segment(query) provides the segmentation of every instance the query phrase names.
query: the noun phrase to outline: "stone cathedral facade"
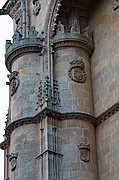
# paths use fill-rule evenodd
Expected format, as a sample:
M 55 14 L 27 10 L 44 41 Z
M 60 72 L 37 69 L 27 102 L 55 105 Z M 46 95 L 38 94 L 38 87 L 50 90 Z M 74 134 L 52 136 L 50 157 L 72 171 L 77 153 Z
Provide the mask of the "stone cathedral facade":
M 13 26 L 14 32 L 12 40 L 6 40 L 5 65 L 9 72 L 7 84 L 9 88 L 9 106 L 5 130 L 4 141 L 0 143 L 0 148 L 4 150 L 4 180 L 119 180 L 119 0 L 8 0 L 0 10 L 0 15 L 9 15 L 13 20 Z

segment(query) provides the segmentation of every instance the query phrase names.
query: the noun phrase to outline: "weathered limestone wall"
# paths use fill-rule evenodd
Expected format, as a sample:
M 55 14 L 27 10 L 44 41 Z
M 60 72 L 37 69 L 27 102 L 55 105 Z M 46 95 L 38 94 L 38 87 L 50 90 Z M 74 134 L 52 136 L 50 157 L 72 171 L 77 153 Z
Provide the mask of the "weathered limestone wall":
M 90 20 L 90 24 L 92 31 L 93 29 L 94 41 L 95 49 L 91 59 L 92 84 L 93 86 L 94 108 L 95 116 L 98 116 L 119 101 L 119 93 L 118 89 L 119 85 L 119 79 L 117 73 L 119 70 L 119 60 L 118 62 L 119 54 L 118 44 L 119 40 L 119 30 L 118 19 L 119 13 L 118 9 L 113 10 L 113 5 L 112 1 L 104 0 L 106 1 L 97 1 L 92 15 Z M 119 124 L 118 126 L 119 113 L 116 113 L 96 128 L 96 132 L 97 154 L 98 164 L 99 180 L 107 180 L 112 179 L 116 180 L 119 179 L 119 169 L 118 164 L 119 158 L 118 149 L 119 143 L 118 139 L 119 133 Z
M 36 109 L 37 98 L 38 92 L 38 88 L 41 77 L 40 61 L 40 57 L 39 54 L 35 53 L 32 54 L 26 55 L 25 55 L 15 60 L 12 66 L 12 71 L 17 71 L 19 72 L 18 77 L 20 81 L 20 84 L 18 88 L 16 93 L 12 96 L 11 101 L 11 120 L 13 121 L 19 119 L 28 117 L 32 117 L 37 114 Z
M 74 119 L 58 120 L 54 118 L 45 117 L 47 118 L 43 119 L 37 126 L 38 136 L 37 144 L 38 142 L 37 157 L 37 164 L 38 176 L 38 180 L 44 180 L 48 179 L 53 180 L 57 179 L 60 180 L 69 180 L 82 179 L 97 180 L 97 166 L 96 157 L 95 136 L 95 130 L 92 124 L 89 123 L 79 119 Z M 81 160 L 81 156 L 82 156 L 78 147 L 81 143 L 86 145 L 89 144 L 90 146 L 89 156 L 87 156 L 87 158 L 89 157 L 89 161 L 85 162 Z
M 117 113 L 104 122 L 97 127 L 96 135 L 97 141 L 97 150 L 98 162 L 99 180 L 111 180 L 109 179 L 118 180 L 119 178 L 119 137 L 119 112 Z
M 36 161 L 38 145 L 37 140 L 37 125 L 31 124 L 27 125 L 25 125 L 14 130 L 11 135 L 10 149 L 10 153 L 18 153 L 17 162 L 16 168 L 15 171 L 11 171 L 11 164 L 10 167 L 10 179 L 13 180 L 22 180 L 20 179 L 29 180 L 36 180 L 37 178 L 37 166 Z
M 63 156 L 61 160 L 59 169 L 60 175 L 60 179 L 63 180 L 87 179 L 90 180 L 97 180 L 97 173 L 96 156 L 95 137 L 95 131 L 93 125 L 92 125 L 89 123 L 82 120 L 75 119 L 71 119 L 69 120 L 67 119 L 61 122 L 61 124 L 60 137 L 61 135 L 61 142 L 62 152 Z M 90 144 L 90 160 L 87 162 L 82 161 L 81 158 L 80 149 L 79 151 L 78 145 L 81 143 L 86 144 Z
M 119 42 L 119 27 L 118 23 L 119 9 L 113 10 L 113 2 L 108 0 L 104 0 L 102 1 L 97 1 L 95 4 L 95 8 L 92 15 L 90 19 L 90 26 L 93 32 L 94 38 L 94 44 L 95 48 L 94 52 L 92 56 L 91 63 L 92 79 L 93 89 L 94 105 L 95 115 L 97 116 L 99 115 L 110 107 L 119 100 L 119 89 L 118 91 L 119 83 L 119 77 L 116 72 L 119 72 L 119 50 L 118 46 Z
M 61 112 L 81 112 L 86 113 L 93 114 L 92 95 L 91 87 L 90 74 L 90 67 L 89 58 L 87 54 L 80 49 L 73 47 L 69 47 L 67 48 L 63 48 L 59 50 L 56 51 L 54 55 L 54 76 L 57 81 L 58 81 L 59 87 L 60 96 L 61 102 Z M 83 62 L 85 66 L 86 77 L 86 81 L 82 83 L 79 83 L 72 81 L 68 74 L 69 72 L 70 62 L 74 60 L 79 60 Z

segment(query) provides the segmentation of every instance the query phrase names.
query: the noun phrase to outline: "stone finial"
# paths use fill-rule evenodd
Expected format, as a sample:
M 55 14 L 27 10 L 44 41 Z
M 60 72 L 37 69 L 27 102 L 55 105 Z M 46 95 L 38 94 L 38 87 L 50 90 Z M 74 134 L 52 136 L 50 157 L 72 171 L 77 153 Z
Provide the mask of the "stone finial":
M 6 40 L 6 44 L 5 47 L 7 53 L 8 48 L 12 45 L 11 40 Z
M 37 32 L 34 26 L 32 26 L 29 31 L 28 33 L 28 37 L 31 38 L 37 38 L 38 32 L 38 30 Z
M 15 31 L 13 37 L 13 43 L 15 43 L 23 38 L 22 37 L 22 36 L 19 31 Z
M 89 26 L 88 26 L 84 29 L 83 34 L 83 35 L 87 37 L 92 38 L 92 33 Z
M 80 30 L 81 28 L 78 22 L 76 21 L 78 20 L 74 20 L 74 22 L 71 26 L 71 33 L 76 33 L 80 34 Z
M 65 26 L 60 22 L 62 21 L 59 21 L 57 27 L 57 34 L 61 34 L 65 32 Z

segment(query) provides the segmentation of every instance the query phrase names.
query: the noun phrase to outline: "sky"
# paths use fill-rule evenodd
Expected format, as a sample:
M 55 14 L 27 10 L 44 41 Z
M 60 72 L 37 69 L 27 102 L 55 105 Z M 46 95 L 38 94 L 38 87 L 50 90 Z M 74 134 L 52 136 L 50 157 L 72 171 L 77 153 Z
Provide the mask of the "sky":
M 7 40 L 11 40 L 13 35 L 13 31 L 12 20 L 8 15 L 3 15 L 5 16 L 0 16 L 0 141 L 1 143 L 4 139 L 3 137 L 5 126 L 6 116 L 8 108 L 8 97 L 9 93 L 8 90 L 8 86 L 6 84 L 7 80 L 8 82 L 7 74 L 9 74 L 5 66 L 5 57 L 4 59 L 5 51 L 5 41 Z M 3 180 L 4 178 L 4 151 L 2 150 L 0 150 L 0 180 Z M 0 0 L 0 10 L 4 4 L 8 0 Z

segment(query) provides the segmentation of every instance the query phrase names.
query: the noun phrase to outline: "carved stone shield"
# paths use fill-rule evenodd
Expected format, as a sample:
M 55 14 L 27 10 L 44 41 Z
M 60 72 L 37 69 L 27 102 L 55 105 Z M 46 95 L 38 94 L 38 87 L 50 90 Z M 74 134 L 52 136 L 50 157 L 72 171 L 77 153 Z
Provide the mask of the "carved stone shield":
M 90 147 L 89 143 L 88 145 L 81 143 L 78 147 L 80 151 L 80 159 L 85 162 L 88 162 L 90 159 Z
M 71 79 L 72 80 L 78 83 L 82 83 L 86 82 L 86 77 L 85 66 L 83 62 L 79 60 L 74 60 L 70 62 L 70 67 L 68 73 L 68 74 Z
M 11 153 L 11 155 L 8 155 L 9 159 L 9 161 L 11 164 L 11 169 L 13 172 L 16 168 L 17 164 L 18 153 Z
M 17 90 L 19 86 L 20 82 L 18 78 L 18 73 L 20 72 L 14 71 L 9 75 L 8 74 L 10 88 L 10 92 L 11 96 L 13 96 Z
M 11 159 L 11 169 L 13 172 L 16 167 L 17 163 L 17 159 L 15 157 Z

